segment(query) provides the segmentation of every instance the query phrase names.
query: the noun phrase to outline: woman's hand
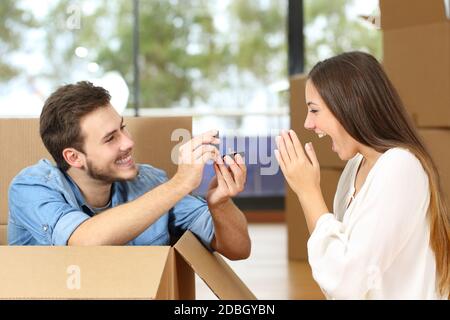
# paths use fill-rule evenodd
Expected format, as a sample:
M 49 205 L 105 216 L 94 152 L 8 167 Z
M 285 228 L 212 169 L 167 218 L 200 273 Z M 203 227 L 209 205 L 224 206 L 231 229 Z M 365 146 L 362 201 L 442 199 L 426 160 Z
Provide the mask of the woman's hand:
M 306 155 L 296 134 L 293 130 L 289 130 L 289 133 L 283 130 L 280 136 L 275 137 L 278 150 L 275 150 L 275 155 L 283 173 L 288 183 L 299 198 L 308 194 L 313 194 L 318 191 L 320 191 L 320 166 L 311 143 L 305 144 Z

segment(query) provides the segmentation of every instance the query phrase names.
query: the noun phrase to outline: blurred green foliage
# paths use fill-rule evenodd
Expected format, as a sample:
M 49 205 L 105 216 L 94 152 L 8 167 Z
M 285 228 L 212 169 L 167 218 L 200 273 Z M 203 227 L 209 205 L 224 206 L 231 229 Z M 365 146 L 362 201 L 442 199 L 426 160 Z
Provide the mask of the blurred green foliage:
M 140 47 L 139 58 L 142 107 L 155 108 L 173 107 L 182 101 L 190 107 L 199 101 L 207 102 L 210 93 L 235 86 L 250 87 L 256 82 L 268 84 L 287 78 L 287 52 L 286 33 L 287 1 L 275 0 L 232 0 L 222 5 L 218 15 L 219 1 L 197 0 L 140 0 Z M 80 46 L 90 49 L 86 60 L 98 62 L 102 72 L 117 71 L 123 76 L 129 87 L 133 87 L 133 2 L 129 0 L 110 1 L 104 0 L 56 0 L 51 2 L 46 15 L 38 20 L 27 6 L 27 1 L 1 0 L 0 8 L 0 81 L 6 81 L 28 71 L 13 66 L 8 61 L 10 55 L 21 50 L 27 30 L 39 30 L 45 34 L 46 67 L 39 76 L 58 84 L 67 82 L 68 76 L 79 68 L 82 59 L 74 54 L 76 48 Z M 381 32 L 366 27 L 361 22 L 346 20 L 346 8 L 355 0 L 305 0 L 305 28 L 318 23 L 322 36 L 316 39 L 305 39 L 307 70 L 326 54 L 331 55 L 345 51 L 358 49 L 368 51 L 381 58 Z M 78 28 L 68 27 L 67 20 L 76 13 L 68 10 L 75 5 L 79 5 L 80 23 Z M 89 10 L 85 10 L 84 4 L 89 4 Z

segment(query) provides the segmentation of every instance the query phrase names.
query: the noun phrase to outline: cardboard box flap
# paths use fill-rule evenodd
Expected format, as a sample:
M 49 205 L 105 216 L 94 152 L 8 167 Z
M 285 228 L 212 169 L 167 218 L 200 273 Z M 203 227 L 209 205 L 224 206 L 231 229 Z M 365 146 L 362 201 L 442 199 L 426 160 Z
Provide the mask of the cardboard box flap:
M 192 268 L 197 275 L 203 280 L 219 299 L 230 300 L 255 300 L 256 298 L 252 292 L 248 288 L 239 278 L 218 253 L 211 254 L 197 239 L 191 232 L 187 231 L 183 235 L 174 246 L 175 250 L 179 253 Z
M 152 247 L 113 246 L 99 247 L 64 247 L 28 246 L 0 246 L 0 299 L 147 299 L 155 298 L 157 293 L 169 253 L 170 246 Z M 28 284 L 26 288 L 19 284 Z
M 381 28 L 386 30 L 414 26 L 448 21 L 448 0 L 380 0 L 381 22 Z

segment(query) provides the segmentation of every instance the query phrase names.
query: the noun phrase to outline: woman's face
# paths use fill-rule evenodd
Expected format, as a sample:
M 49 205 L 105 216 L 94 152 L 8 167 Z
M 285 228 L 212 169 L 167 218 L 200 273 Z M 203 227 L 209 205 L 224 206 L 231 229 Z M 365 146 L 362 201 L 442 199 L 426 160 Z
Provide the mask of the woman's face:
M 340 159 L 344 160 L 348 160 L 354 157 L 358 152 L 359 143 L 349 135 L 343 127 L 334 116 L 324 102 L 314 86 L 311 80 L 308 80 L 306 84 L 306 89 L 305 94 L 308 111 L 304 126 L 307 130 L 313 130 L 321 138 L 328 136 L 332 139 L 332 150 L 337 153 Z

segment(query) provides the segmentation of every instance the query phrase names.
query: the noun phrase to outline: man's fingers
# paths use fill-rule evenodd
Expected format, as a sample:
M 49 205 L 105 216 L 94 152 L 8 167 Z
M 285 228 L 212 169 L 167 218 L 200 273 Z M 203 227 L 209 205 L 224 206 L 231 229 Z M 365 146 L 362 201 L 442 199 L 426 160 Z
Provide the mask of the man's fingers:
M 193 151 L 203 144 L 220 144 L 220 139 L 215 137 L 219 131 L 215 130 L 210 130 L 200 135 L 195 137 L 186 143 L 189 147 L 190 150 Z
M 236 185 L 239 190 L 243 190 L 245 182 L 245 174 L 238 164 L 229 156 L 225 156 L 225 160 L 226 164 L 228 164 L 231 171 L 233 173 L 234 183 Z
M 222 174 L 218 164 L 214 164 L 214 170 L 217 178 L 218 184 L 218 186 L 222 186 L 227 187 L 227 185 Z
M 214 161 L 217 157 L 217 152 L 211 152 L 209 151 L 202 154 L 201 158 L 194 160 L 197 162 L 202 161 L 200 162 L 204 164 L 207 163 L 209 161 Z
M 220 164 L 218 166 L 223 177 L 225 182 L 228 189 L 231 193 L 235 192 L 236 186 L 235 184 L 232 176 L 225 164 Z
M 203 157 L 204 154 L 207 153 L 215 153 L 218 157 L 219 153 L 218 148 L 212 145 L 202 145 L 197 148 L 197 149 L 193 151 L 192 155 L 192 159 L 193 161 L 198 160 Z
M 244 158 L 238 153 L 235 155 L 235 159 L 234 159 L 236 163 L 241 169 L 246 176 L 247 171 L 247 167 L 246 167 Z

